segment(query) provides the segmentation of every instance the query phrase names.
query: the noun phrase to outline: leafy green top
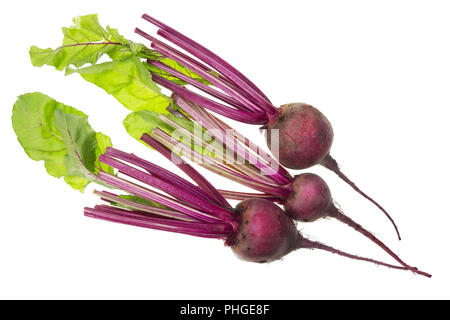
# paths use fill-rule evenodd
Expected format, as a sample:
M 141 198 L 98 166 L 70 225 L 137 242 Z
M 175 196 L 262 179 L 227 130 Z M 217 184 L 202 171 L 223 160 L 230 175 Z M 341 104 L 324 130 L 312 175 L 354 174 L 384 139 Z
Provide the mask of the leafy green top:
M 159 113 L 168 114 L 167 107 L 171 105 L 172 99 L 162 94 L 160 89 L 152 80 L 149 69 L 170 80 L 182 84 L 186 83 L 173 76 L 146 63 L 147 59 L 159 61 L 194 79 L 206 84 L 210 84 L 197 74 L 173 60 L 164 57 L 156 51 L 150 49 L 141 44 L 135 43 L 120 35 L 116 29 L 110 27 L 102 28 L 95 13 L 90 15 L 80 16 L 73 19 L 74 25 L 67 28 L 62 28 L 64 36 L 62 45 L 55 49 L 48 48 L 44 50 L 33 45 L 29 51 L 32 64 L 36 66 L 50 65 L 61 71 L 65 70 L 66 75 L 74 73 L 78 73 L 86 80 L 96 85 L 115 97 L 119 102 L 132 111 L 149 110 Z M 100 58 L 106 55 L 111 61 L 99 62 Z
M 112 145 L 109 137 L 99 132 L 95 132 L 90 126 L 84 113 L 76 109 L 58 102 L 42 93 L 35 92 L 19 96 L 13 108 L 12 123 L 18 139 L 24 150 L 31 159 L 38 161 L 44 161 L 47 172 L 51 175 L 58 178 L 62 177 L 72 188 L 82 191 L 92 181 L 97 181 L 95 175 L 101 169 L 113 174 L 113 168 L 99 163 L 98 156 L 106 151 L 107 147 Z
M 105 29 L 100 25 L 96 14 L 93 14 L 84 16 L 73 18 L 74 26 L 61 28 L 64 36 L 62 45 L 55 49 L 48 48 L 44 50 L 33 45 L 30 49 L 30 56 L 33 66 L 52 65 L 58 70 L 63 70 L 71 65 L 76 67 L 80 67 L 88 63 L 94 64 L 100 59 L 102 55 L 106 54 L 112 59 L 118 59 L 135 54 L 141 50 L 142 45 L 135 44 L 127 40 L 119 34 L 117 30 L 109 27 Z

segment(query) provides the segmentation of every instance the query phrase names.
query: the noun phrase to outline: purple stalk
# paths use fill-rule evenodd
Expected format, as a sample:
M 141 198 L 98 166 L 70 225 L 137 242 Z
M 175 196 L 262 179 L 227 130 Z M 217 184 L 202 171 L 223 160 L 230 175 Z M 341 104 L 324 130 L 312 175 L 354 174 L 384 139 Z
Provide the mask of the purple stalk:
M 190 69 L 202 77 L 240 103 L 239 108 L 245 107 L 244 108 L 254 112 L 265 112 L 262 110 L 238 91 L 228 85 L 228 84 L 212 74 L 203 70 L 194 64 L 189 63 L 189 60 L 186 60 L 174 54 L 169 51 L 158 45 L 153 43 L 151 47 L 158 51 L 159 51 L 165 56 L 178 62 L 186 67 Z M 187 76 L 167 66 L 163 65 L 163 70 L 174 75 L 173 70 L 176 73 L 181 74 L 182 80 L 184 80 Z
M 244 93 L 233 85 L 230 86 L 230 82 L 226 81 L 219 77 L 215 77 L 209 73 L 209 76 L 201 72 L 197 72 L 202 76 L 206 78 L 213 84 L 237 99 L 242 101 L 246 101 L 246 106 L 256 111 L 263 113 L 266 119 L 268 119 L 267 112 L 263 106 L 261 106 L 261 102 L 259 101 L 253 96 L 248 95 L 248 93 Z M 157 51 L 159 51 L 164 55 L 170 58 L 179 62 L 184 65 L 188 63 L 181 61 L 177 56 L 171 55 L 170 51 L 163 49 L 166 48 L 172 48 L 166 45 L 165 47 L 158 44 L 152 43 L 151 47 Z M 195 69 L 193 66 L 189 66 L 187 67 Z M 216 79 L 211 81 L 211 78 Z M 157 32 L 160 34 L 161 30 Z
M 211 215 L 191 207 L 188 205 L 182 202 L 172 198 L 170 198 L 159 193 L 148 189 L 144 187 L 128 181 L 105 172 L 101 171 L 98 174 L 98 178 L 102 181 L 117 188 L 127 192 L 133 195 L 141 197 L 158 203 L 190 216 L 206 222 L 219 222 L 222 220 L 220 218 L 212 216 Z
M 141 30 L 137 27 L 134 32 L 152 42 L 169 50 L 178 56 L 183 57 L 183 59 L 188 60 L 191 64 L 195 64 L 204 71 L 209 72 L 213 71 L 212 69 L 198 61 L 198 60 L 194 59 L 187 55 L 179 51 L 174 48 L 169 46 L 163 42 Z
M 109 146 L 106 151 L 105 155 L 111 156 L 115 158 L 123 160 L 129 163 L 137 166 L 145 170 L 152 175 L 158 177 L 158 178 L 167 182 L 192 194 L 197 195 L 209 201 L 223 206 L 224 204 L 222 200 L 219 200 L 214 196 L 195 185 L 175 174 L 169 171 L 150 162 L 140 158 L 134 155 L 125 153 L 125 152 L 115 149 Z
M 169 209 L 166 209 L 143 204 L 130 200 L 122 198 L 112 193 L 104 191 L 102 192 L 95 190 L 94 194 L 98 196 L 105 201 L 112 202 L 124 205 L 135 210 L 141 211 L 158 216 L 162 216 L 174 219 L 193 222 L 201 220 L 196 219 Z
M 221 120 L 217 119 L 215 124 L 203 114 L 201 114 L 198 107 L 176 95 L 172 95 L 175 102 L 192 118 L 203 126 L 209 131 L 219 131 L 228 138 L 232 133 L 233 140 L 225 143 L 223 137 L 216 135 L 213 136 L 220 142 L 226 146 L 227 150 L 230 150 L 229 146 L 230 144 L 236 147 L 236 150 L 232 150 L 233 152 L 247 160 L 259 169 L 255 172 L 260 176 L 263 176 L 260 171 L 265 171 L 268 173 L 264 177 L 269 176 L 269 179 L 281 185 L 287 185 L 292 179 L 291 175 L 269 155 L 260 150 L 240 133 L 228 126 L 222 122 L 220 127 L 216 123 Z M 274 170 L 271 166 L 271 164 L 276 164 L 279 170 Z M 247 150 L 243 149 L 242 145 L 250 150 L 252 153 Z M 227 128 L 224 131 L 223 128 Z
M 212 115 L 202 108 L 189 101 L 184 99 L 176 94 L 173 94 L 172 97 L 174 101 L 193 119 L 198 122 L 205 123 L 205 128 L 208 130 L 213 130 L 215 129 L 221 131 L 225 135 L 228 129 L 232 133 L 233 133 L 237 140 L 242 143 L 251 150 L 263 159 L 267 163 L 275 162 L 271 155 L 263 150 L 258 148 L 255 144 L 251 143 L 248 139 L 237 131 L 232 128 L 224 122 Z M 283 169 L 283 174 L 290 178 L 292 178 L 287 171 Z
M 246 137 L 236 130 L 231 127 L 221 120 L 211 115 L 219 125 L 227 129 L 232 131 L 235 136 L 237 140 L 243 144 L 255 153 L 260 157 L 267 163 L 270 165 L 272 163 L 278 163 L 271 155 L 258 147 L 258 146 L 250 141 Z M 282 166 L 278 164 L 278 173 L 284 178 L 282 183 L 286 184 L 291 182 L 292 177 L 288 171 Z M 201 109 L 205 114 L 208 111 Z
M 227 79 L 220 75 L 216 77 L 210 72 L 214 71 L 204 65 L 161 41 L 151 36 L 138 28 L 136 28 L 135 32 L 152 42 L 151 47 L 165 56 L 189 68 L 205 78 L 209 79 L 211 83 L 215 84 L 226 92 L 231 92 L 232 96 L 237 95 L 246 101 L 250 104 L 246 109 L 250 108 L 254 111 L 265 113 L 255 102 L 253 97 L 249 95 Z M 225 100 L 226 102 L 229 98 L 228 96 Z M 190 77 L 191 81 L 196 81 L 191 78 Z M 170 73 L 170 69 L 166 71 Z M 242 108 L 243 106 L 238 107 Z M 222 98 L 226 96 L 222 96 Z
M 226 239 L 230 231 L 225 231 L 225 226 L 222 231 L 216 230 L 218 225 L 214 224 L 201 224 L 185 222 L 183 225 L 174 225 L 167 219 L 160 219 L 140 216 L 131 212 L 128 213 L 123 210 L 111 207 L 101 207 L 97 206 L 94 208 L 85 208 L 84 214 L 89 217 L 113 222 L 159 230 L 185 234 L 209 238 Z M 204 227 L 210 227 L 208 229 Z
M 223 196 L 218 192 L 214 186 L 199 173 L 191 166 L 183 161 L 179 156 L 174 153 L 164 145 L 147 134 L 144 134 L 141 138 L 141 140 L 153 148 L 176 165 L 187 175 L 194 181 L 198 184 L 199 187 L 212 196 L 218 201 L 223 204 L 227 208 L 231 208 L 231 206 Z
M 200 51 L 196 48 L 187 44 L 182 40 L 176 36 L 170 33 L 163 30 L 158 30 L 157 34 L 169 41 L 175 44 L 211 66 L 216 70 L 223 74 L 223 75 L 238 87 L 242 88 L 242 90 L 248 94 L 240 96 L 245 97 L 249 97 L 251 101 L 255 101 L 252 103 L 256 108 L 264 110 L 267 114 L 276 113 L 271 109 L 275 109 L 272 105 L 268 103 L 260 96 L 254 92 L 250 92 L 253 90 L 244 83 L 245 82 L 241 82 L 227 69 L 222 67 L 213 60 L 210 60 L 207 55 L 205 55 Z M 155 46 L 154 48 L 158 50 Z
M 104 205 L 98 205 L 94 208 L 99 209 L 127 217 L 131 217 L 148 221 L 153 221 L 157 223 L 175 227 L 189 227 L 198 231 L 205 231 L 209 233 L 222 232 L 228 233 L 232 230 L 231 226 L 227 223 L 219 222 L 221 223 L 208 223 L 196 221 L 192 222 L 188 221 L 183 221 L 162 217 L 154 217 L 144 212 L 133 210 Z
M 228 164 L 228 166 L 231 166 L 243 173 L 248 174 L 252 178 L 256 180 L 263 182 L 271 183 L 272 179 L 264 175 L 253 165 L 247 163 L 247 159 L 251 164 L 253 158 L 256 163 L 257 159 L 251 154 L 249 158 L 245 150 L 240 153 L 236 153 L 235 150 L 231 150 L 230 143 L 225 143 L 221 132 L 219 132 L 219 135 L 213 134 L 215 141 L 220 144 L 222 148 L 225 147 L 226 152 L 232 152 L 233 156 L 232 163 Z M 203 141 L 201 137 L 193 134 L 189 131 L 163 115 L 159 115 L 159 118 L 164 122 L 173 128 L 178 130 L 191 139 L 195 145 L 205 147 L 203 148 L 208 148 L 208 145 Z M 199 160 L 203 161 L 207 159 L 213 162 L 219 162 L 229 160 L 227 154 L 227 159 L 219 159 L 217 156 L 213 157 L 205 155 L 201 155 Z M 189 149 L 191 149 L 191 144 L 184 141 L 180 142 L 185 145 Z M 154 130 L 159 132 L 160 134 L 165 135 L 165 133 L 158 128 Z M 247 158 L 245 158 L 241 155 L 244 153 Z M 237 163 L 238 160 L 243 163 Z M 209 132 L 210 134 L 213 132 Z M 233 143 L 234 141 L 230 141 Z
M 135 32 L 150 41 L 151 41 L 152 45 L 151 45 L 155 50 L 163 52 L 167 55 L 170 54 L 174 55 L 180 58 L 185 61 L 188 61 L 190 65 L 195 65 L 199 68 L 205 72 L 211 73 L 213 70 L 207 66 L 185 54 L 150 35 L 146 33 L 138 28 L 136 28 Z M 228 78 L 219 73 L 219 77 L 227 86 L 240 94 L 250 100 L 254 101 L 256 107 L 258 105 L 258 101 L 250 94 L 242 89 L 234 83 Z M 175 57 L 171 58 L 175 60 Z
M 152 133 L 154 139 L 155 139 L 169 149 L 174 149 L 175 147 L 182 148 L 182 151 L 186 151 L 190 154 L 195 154 L 199 159 L 198 164 L 219 175 L 226 177 L 231 180 L 235 181 L 248 186 L 262 192 L 271 193 L 277 195 L 289 195 L 289 193 L 285 187 L 262 180 L 262 174 L 254 178 L 244 174 L 233 168 L 233 166 L 227 166 L 216 159 L 207 157 L 201 154 L 187 146 L 178 143 L 178 141 L 174 139 L 169 135 L 159 129 L 155 129 Z
M 211 87 L 184 74 L 158 61 L 148 60 L 147 63 L 152 65 L 159 69 L 163 70 L 176 77 L 197 88 L 208 94 L 225 102 L 231 105 L 236 108 L 251 111 L 251 109 L 249 109 L 244 105 L 235 99 L 217 90 L 216 90 Z
M 230 217 L 229 211 L 217 205 L 211 203 L 194 194 L 187 192 L 183 189 L 178 188 L 173 185 L 153 176 L 139 170 L 112 158 L 108 156 L 102 155 L 98 158 L 101 162 L 117 169 L 122 173 L 130 177 L 154 187 L 166 193 L 171 195 L 177 199 L 189 203 L 193 207 L 210 213 L 212 216 L 216 215 L 222 218 Z
M 212 164 L 202 164 L 202 166 L 211 171 L 230 180 L 234 181 L 246 186 L 264 193 L 270 194 L 281 197 L 286 198 L 291 192 L 290 190 L 284 187 L 276 186 L 265 185 L 253 180 L 246 176 L 230 170 L 230 169 L 224 166 Z
M 184 87 L 174 83 L 162 77 L 155 74 L 152 74 L 153 81 L 181 96 L 212 111 L 235 120 L 241 122 L 252 124 L 258 124 L 265 123 L 266 116 L 263 114 L 250 113 L 245 111 L 239 110 L 234 109 L 212 100 L 204 97 Z
M 173 43 L 177 45 L 212 67 L 224 75 L 239 87 L 242 87 L 250 96 L 254 97 L 269 114 L 277 111 L 276 109 L 258 87 L 252 83 L 249 79 L 228 63 L 212 52 L 191 39 L 182 34 L 159 21 L 145 14 L 143 16 L 144 19 L 160 28 L 158 34 Z
M 174 92 L 171 96 L 175 103 L 179 106 L 193 119 L 197 122 L 202 124 L 202 126 L 211 131 L 214 130 L 218 130 L 224 134 L 226 133 L 227 128 L 217 122 L 217 118 L 213 118 L 211 114 L 210 114 L 202 108 L 196 105 L 189 101 L 182 98 Z
M 225 190 L 219 190 L 219 191 L 225 198 L 229 199 L 238 200 L 243 201 L 241 200 L 256 199 L 265 199 L 274 202 L 281 202 L 282 200 L 280 197 L 274 196 L 270 194 L 258 193 L 251 193 L 237 192 Z

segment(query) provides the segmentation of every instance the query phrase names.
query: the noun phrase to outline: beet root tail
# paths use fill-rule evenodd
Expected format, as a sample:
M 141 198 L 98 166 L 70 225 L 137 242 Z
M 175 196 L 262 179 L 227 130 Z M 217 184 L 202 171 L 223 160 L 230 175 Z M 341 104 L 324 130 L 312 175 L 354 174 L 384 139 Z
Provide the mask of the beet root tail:
M 431 278 L 430 274 L 414 269 L 412 271 L 410 267 L 398 266 L 390 264 L 373 259 L 359 256 L 351 254 L 345 252 L 326 245 L 319 242 L 309 240 L 300 236 L 297 245 L 297 249 L 301 248 L 310 249 L 317 249 L 322 250 L 345 257 L 356 260 L 363 261 L 371 263 L 393 269 L 403 270 L 407 270 L 426 277 Z
M 397 226 L 393 219 L 389 214 L 382 206 L 369 196 L 356 186 L 355 183 L 350 180 L 346 175 L 342 173 L 335 159 L 328 154 L 326 158 L 321 162 L 321 165 L 332 171 L 348 184 L 356 191 L 360 194 L 365 198 L 371 202 L 382 211 L 391 222 L 394 227 L 397 234 L 399 240 L 402 240 Z
M 399 263 L 407 269 L 415 273 L 423 275 L 431 278 L 431 275 L 427 273 L 420 271 L 416 267 L 412 267 L 407 264 L 396 254 L 386 245 L 374 235 L 359 224 L 354 221 L 349 217 L 340 212 L 337 208 L 333 206 L 329 211 L 329 216 L 334 218 L 346 224 L 355 230 L 359 232 L 376 244 L 382 249 L 386 252 Z

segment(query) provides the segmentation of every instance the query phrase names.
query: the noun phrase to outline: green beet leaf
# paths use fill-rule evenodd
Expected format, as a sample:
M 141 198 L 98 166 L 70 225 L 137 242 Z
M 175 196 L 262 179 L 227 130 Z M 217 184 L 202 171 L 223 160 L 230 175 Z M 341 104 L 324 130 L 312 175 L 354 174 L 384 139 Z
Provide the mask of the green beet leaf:
M 41 93 L 36 92 L 19 96 L 13 108 L 12 123 L 19 142 L 29 157 L 36 161 L 43 161 L 49 175 L 59 178 L 64 177 L 65 181 L 75 189 L 82 191 L 92 181 L 96 181 L 95 175 L 101 169 L 113 174 L 113 168 L 99 163 L 98 156 L 106 150 L 111 144 L 110 138 L 100 132 L 96 133 L 89 125 L 85 114 L 76 109 L 61 103 Z
M 58 70 L 63 70 L 69 66 L 80 67 L 88 63 L 94 64 L 105 54 L 114 59 L 120 59 L 124 57 L 136 54 L 140 49 L 142 45 L 135 44 L 121 36 L 116 29 L 108 27 L 105 30 L 100 24 L 96 14 L 91 14 L 74 18 L 74 26 L 67 28 L 62 28 L 64 37 L 62 45 L 56 49 L 48 48 L 44 49 L 32 46 L 29 52 L 32 64 L 39 67 L 45 65 L 53 66 Z
M 169 112 L 165 109 L 171 104 L 171 99 L 163 94 L 158 86 L 153 80 L 149 71 L 154 72 L 165 78 L 182 85 L 186 84 L 184 81 L 146 63 L 147 59 L 157 60 L 190 77 L 205 84 L 210 85 L 207 81 L 188 68 L 171 59 L 164 57 L 159 53 L 142 45 L 128 40 L 115 29 L 108 26 L 103 29 L 96 14 L 91 14 L 74 18 L 72 27 L 62 29 L 64 36 L 62 45 L 55 49 L 48 48 L 44 49 L 33 46 L 30 50 L 31 63 L 36 66 L 50 65 L 61 71 L 65 69 L 65 74 L 79 73 L 84 79 L 98 86 L 116 98 L 119 102 L 132 111 L 149 110 L 165 114 Z M 99 62 L 100 58 L 105 55 L 109 57 L 109 61 Z
M 120 60 L 102 63 L 75 70 L 68 68 L 67 73 L 77 72 L 86 80 L 98 86 L 116 98 L 119 102 L 132 111 L 147 110 L 151 110 L 160 113 L 169 113 L 166 109 L 171 102 L 171 99 L 161 93 L 160 89 L 153 81 L 150 74 L 143 65 L 139 58 L 134 56 Z

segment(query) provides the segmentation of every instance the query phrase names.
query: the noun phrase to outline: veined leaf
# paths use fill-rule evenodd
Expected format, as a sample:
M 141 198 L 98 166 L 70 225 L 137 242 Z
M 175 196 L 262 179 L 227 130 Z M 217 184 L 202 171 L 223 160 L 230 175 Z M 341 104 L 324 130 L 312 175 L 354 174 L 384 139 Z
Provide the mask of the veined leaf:
M 100 165 L 98 161 L 98 155 L 104 152 L 107 146 L 111 145 L 110 138 L 100 133 L 96 133 L 89 125 L 85 114 L 76 109 L 58 102 L 43 94 L 38 92 L 21 95 L 13 107 L 12 124 L 18 139 L 24 150 L 30 158 L 36 161 L 44 161 L 47 173 L 57 178 L 64 177 L 65 181 L 75 189 L 82 191 L 88 183 L 95 180 L 95 174 L 101 169 L 112 173 L 113 169 L 104 165 Z
M 32 45 L 29 52 L 32 64 L 35 66 L 49 65 L 53 66 L 58 70 L 63 70 L 69 66 L 80 67 L 88 63 L 95 64 L 102 55 L 106 54 L 113 59 L 119 59 L 136 54 L 142 45 L 135 44 L 121 36 L 116 29 L 108 27 L 105 30 L 100 24 L 96 14 L 92 14 L 73 18 L 74 26 L 67 28 L 62 28 L 64 38 L 61 46 L 55 49 L 50 48 L 42 49 Z
M 158 74 L 170 80 L 184 85 L 186 83 L 164 71 L 147 64 L 145 59 L 157 60 L 188 76 L 193 79 L 209 85 L 207 81 L 189 69 L 175 61 L 164 57 L 158 52 L 148 48 L 141 44 L 135 43 L 127 39 L 119 33 L 117 29 L 108 26 L 104 29 L 100 24 L 96 14 L 91 14 L 74 18 L 72 27 L 62 28 L 64 36 L 62 46 L 55 49 L 48 48 L 44 50 L 33 45 L 30 50 L 31 63 L 35 66 L 50 65 L 61 71 L 65 69 L 65 74 L 79 73 L 84 79 L 99 86 L 112 95 L 127 108 L 133 111 L 148 110 L 168 114 L 166 108 L 171 103 L 171 99 L 163 94 L 158 86 L 153 82 L 149 70 Z M 106 54 L 112 61 L 99 63 L 99 59 Z

